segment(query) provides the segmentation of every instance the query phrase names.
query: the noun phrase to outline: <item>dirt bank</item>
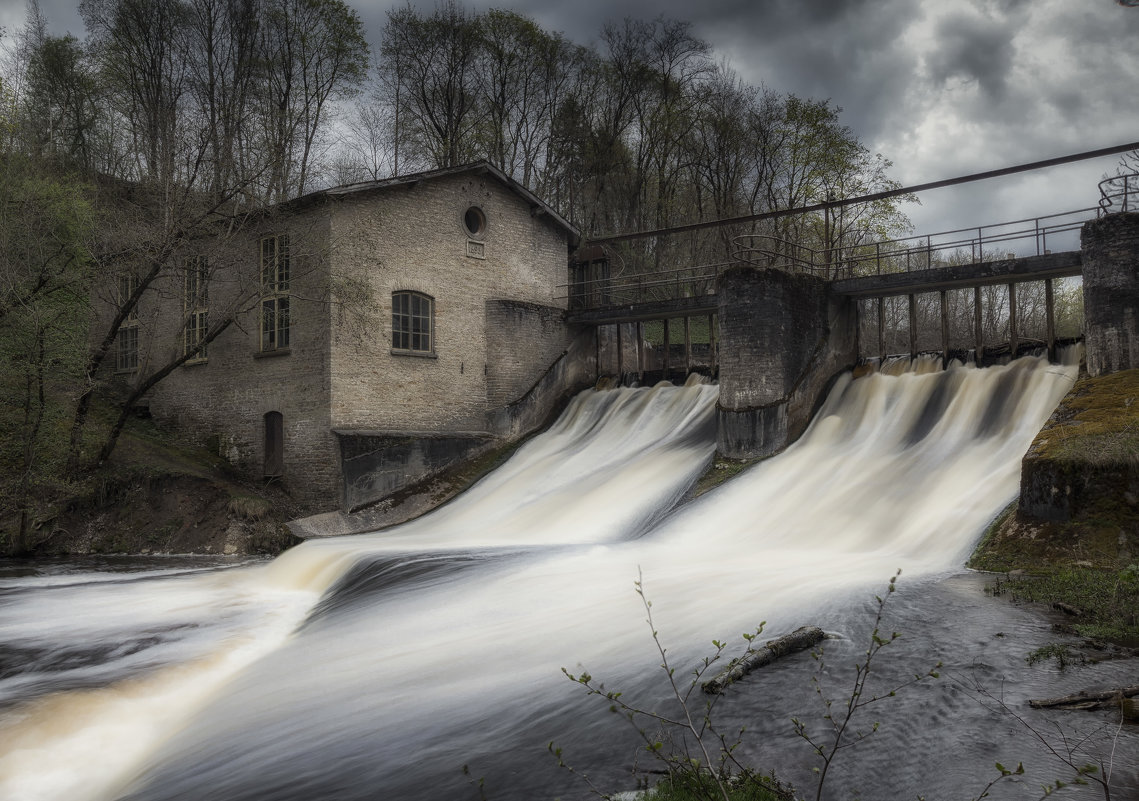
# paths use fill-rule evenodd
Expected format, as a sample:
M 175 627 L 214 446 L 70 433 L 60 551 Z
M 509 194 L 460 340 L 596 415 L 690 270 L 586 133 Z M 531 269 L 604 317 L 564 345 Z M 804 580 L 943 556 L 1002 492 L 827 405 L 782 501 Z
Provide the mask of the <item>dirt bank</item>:
M 147 421 L 133 421 L 110 462 L 39 500 L 32 511 L 28 544 L 30 556 L 101 554 L 276 554 L 300 541 L 286 528 L 285 521 L 310 512 L 290 497 L 287 486 L 250 483 L 235 475 L 224 460 L 204 450 L 186 447 L 158 431 Z M 19 523 L 18 518 L 0 519 L 0 536 L 9 541 Z

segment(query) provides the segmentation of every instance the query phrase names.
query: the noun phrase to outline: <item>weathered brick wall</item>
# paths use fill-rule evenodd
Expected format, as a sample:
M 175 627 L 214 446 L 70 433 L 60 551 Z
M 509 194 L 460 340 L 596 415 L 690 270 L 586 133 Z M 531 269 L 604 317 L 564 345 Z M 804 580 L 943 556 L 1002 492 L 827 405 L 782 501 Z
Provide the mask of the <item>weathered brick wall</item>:
M 488 299 L 485 305 L 485 317 L 487 333 L 487 387 L 486 398 L 489 409 L 505 406 L 521 398 L 556 360 L 566 351 L 570 336 L 565 321 L 565 309 L 512 300 Z
M 739 268 L 724 272 L 718 287 L 721 347 L 720 406 L 729 410 L 759 407 L 786 398 L 826 334 L 827 295 L 825 282 L 810 276 L 793 274 L 782 271 Z
M 573 395 L 595 384 L 598 379 L 596 357 L 596 328 L 584 327 L 575 332 L 564 354 L 555 361 L 526 393 L 513 402 L 492 410 L 489 415 L 489 430 L 497 436 L 512 439 L 525 435 L 552 421 L 553 416 L 560 411 Z
M 564 346 L 555 348 L 556 328 L 551 313 L 537 312 L 538 307 L 565 309 L 560 286 L 566 279 L 566 233 L 542 215 L 532 215 L 528 204 L 489 175 L 462 174 L 429 180 L 412 185 L 350 194 L 339 198 L 332 220 L 333 272 L 356 290 L 334 309 L 331 372 L 333 426 L 340 429 L 441 432 L 486 431 L 489 399 L 504 403 L 512 387 L 526 388 L 536 382 Z M 432 358 L 391 353 L 391 293 L 408 289 L 432 296 L 435 302 L 435 352 Z M 488 331 L 487 301 L 508 298 L 531 309 L 511 332 Z M 487 219 L 486 231 L 479 239 L 486 258 L 468 256 L 463 215 L 472 204 L 481 208 Z M 540 343 L 526 339 L 506 340 L 520 328 L 539 333 Z M 370 320 L 352 313 L 363 297 Z M 501 373 L 496 370 L 499 358 L 512 360 Z M 495 340 L 493 360 L 487 340 Z
M 334 505 L 340 493 L 338 445 L 331 430 L 328 343 L 329 321 L 328 288 L 326 277 L 328 216 L 326 210 L 316 205 L 297 215 L 267 219 L 225 241 L 204 240 L 186 252 L 206 252 L 211 257 L 210 305 L 211 325 L 230 309 L 243 309 L 233 324 L 210 344 L 206 361 L 182 366 L 152 391 L 149 405 L 159 424 L 175 428 L 197 444 L 208 444 L 253 479 L 264 473 L 264 415 L 272 410 L 282 414 L 284 431 L 284 484 L 294 496 L 318 508 Z M 262 236 L 287 232 L 290 237 L 291 296 L 289 349 L 270 355 L 259 353 L 260 341 L 258 299 L 259 273 L 259 241 Z M 164 348 L 167 357 L 182 349 L 182 290 L 179 276 L 163 292 L 165 331 L 154 338 L 152 347 Z
M 1081 233 L 1085 327 L 1086 360 L 1089 373 L 1093 376 L 1139 367 L 1139 213 L 1118 213 L 1085 223 Z
M 488 431 L 488 413 L 526 393 L 566 348 L 569 339 L 564 324 L 567 232 L 489 175 L 470 172 L 377 190 L 316 197 L 259 221 L 234 237 L 202 239 L 185 252 L 209 255 L 212 272 L 209 305 L 212 324 L 237 303 L 243 310 L 234 324 L 209 346 L 208 359 L 181 367 L 151 392 L 150 407 L 158 423 L 178 429 L 194 442 L 211 445 L 252 478 L 264 474 L 264 414 L 279 411 L 284 419 L 285 485 L 306 502 L 329 509 L 344 498 L 339 443 L 333 430 L 441 434 Z M 287 232 L 291 236 L 291 339 L 287 353 L 259 354 L 259 241 L 262 236 Z M 153 288 L 140 308 L 140 367 L 135 377 L 180 352 L 184 327 L 181 273 Z M 435 300 L 435 351 L 430 358 L 392 353 L 392 291 L 421 291 Z M 486 215 L 486 231 L 473 238 L 463 226 L 463 214 L 474 204 Z M 483 258 L 468 255 L 468 241 L 480 244 Z M 110 285 L 105 309 L 113 305 L 115 286 Z

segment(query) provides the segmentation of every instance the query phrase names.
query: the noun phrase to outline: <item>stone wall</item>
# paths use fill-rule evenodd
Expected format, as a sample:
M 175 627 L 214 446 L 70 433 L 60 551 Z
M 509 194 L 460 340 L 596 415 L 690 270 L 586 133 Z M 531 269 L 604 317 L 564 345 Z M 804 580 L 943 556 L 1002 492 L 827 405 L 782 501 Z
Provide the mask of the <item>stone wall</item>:
M 526 393 L 512 403 L 492 410 L 489 416 L 489 428 L 495 434 L 506 439 L 514 439 L 532 432 L 549 422 L 574 394 L 594 385 L 599 377 L 596 359 L 596 329 L 587 327 L 577 333 L 569 346 Z
M 149 410 L 160 425 L 178 430 L 192 442 L 212 448 L 252 479 L 264 476 L 265 415 L 273 410 L 283 415 L 284 443 L 284 475 L 280 480 L 293 496 L 314 507 L 326 506 L 340 494 L 339 456 L 329 419 L 328 297 L 327 280 L 327 214 L 317 205 L 302 215 L 285 215 L 263 219 L 245 231 L 223 239 L 204 239 L 186 249 L 185 255 L 204 253 L 210 256 L 209 305 L 212 325 L 234 309 L 242 310 L 231 325 L 208 346 L 208 358 L 183 365 L 150 392 Z M 259 282 L 259 238 L 288 232 L 290 240 L 290 347 L 264 354 L 260 349 Z M 183 325 L 181 277 L 175 276 L 155 293 L 154 306 L 161 321 L 148 332 L 150 359 L 168 359 L 181 351 Z
M 487 333 L 487 407 L 491 410 L 503 407 L 519 399 L 531 389 L 537 380 L 566 350 L 571 335 L 565 322 L 565 307 L 547 306 L 514 300 L 490 299 L 485 302 L 485 322 Z
M 341 509 L 346 512 L 352 512 L 373 503 L 463 460 L 476 457 L 494 445 L 496 440 L 486 435 L 472 434 L 447 435 L 407 433 L 403 435 L 360 432 L 337 432 L 340 442 L 344 487 Z
M 1081 233 L 1085 327 L 1086 362 L 1089 374 L 1093 376 L 1139 367 L 1139 213 L 1117 213 L 1085 223 Z
M 565 346 L 552 309 L 564 309 L 562 285 L 566 282 L 567 234 L 547 217 L 533 214 L 527 203 L 492 176 L 467 173 L 339 197 L 331 223 L 334 281 L 339 281 L 342 314 L 334 314 L 331 365 L 333 427 L 340 429 L 439 432 L 485 430 L 489 398 L 493 405 L 505 404 L 512 389 L 522 393 L 540 377 Z M 435 299 L 435 349 L 431 355 L 409 355 L 392 352 L 392 293 L 401 290 L 419 291 Z M 488 315 L 488 301 L 510 299 L 521 312 L 503 333 L 492 327 L 507 323 L 507 315 Z M 486 217 L 485 233 L 473 239 L 463 226 L 463 214 L 474 204 Z M 526 332 L 540 334 L 541 344 L 536 353 L 531 339 L 508 339 Z M 510 362 L 498 370 L 498 360 L 509 357 Z M 474 241 L 478 257 L 467 250 Z
M 817 401 L 834 375 L 857 362 L 857 313 L 853 301 L 829 294 L 827 283 L 819 278 L 772 269 L 741 267 L 727 270 L 718 279 L 720 380 L 718 451 L 729 458 L 750 458 L 774 454 L 795 440 L 807 426 Z

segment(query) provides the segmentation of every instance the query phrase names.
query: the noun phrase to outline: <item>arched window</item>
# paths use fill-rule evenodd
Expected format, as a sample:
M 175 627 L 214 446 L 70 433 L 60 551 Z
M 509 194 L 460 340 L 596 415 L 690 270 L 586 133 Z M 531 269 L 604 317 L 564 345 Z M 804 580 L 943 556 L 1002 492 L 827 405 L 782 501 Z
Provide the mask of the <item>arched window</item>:
M 283 443 L 283 415 L 275 410 L 264 414 L 264 477 L 269 478 L 281 477 L 284 472 Z
M 426 294 L 412 291 L 398 291 L 392 293 L 392 351 L 401 353 L 416 355 L 434 355 L 434 299 Z

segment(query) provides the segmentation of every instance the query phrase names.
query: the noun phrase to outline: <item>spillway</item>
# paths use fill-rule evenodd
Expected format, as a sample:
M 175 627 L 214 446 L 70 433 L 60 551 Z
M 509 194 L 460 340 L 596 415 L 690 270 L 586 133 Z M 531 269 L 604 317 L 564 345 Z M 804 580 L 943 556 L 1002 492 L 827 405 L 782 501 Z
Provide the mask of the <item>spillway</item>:
M 733 641 L 765 620 L 767 634 L 777 636 L 816 616 L 836 621 L 900 569 L 909 583 L 957 570 L 985 525 L 1016 494 L 1021 454 L 1075 378 L 1077 366 L 1024 357 L 1005 367 L 875 374 L 838 380 L 807 432 L 793 447 L 668 515 L 713 454 L 716 387 L 624 389 L 582 394 L 555 425 L 464 495 L 420 520 L 376 534 L 306 543 L 267 565 L 205 571 L 17 577 L 0 580 L 0 650 L 15 655 L 0 681 L 0 797 L 11 799 L 266 799 L 299 801 L 478 797 L 468 774 L 484 778 L 489 797 L 525 799 L 586 796 L 577 779 L 555 769 L 545 747 L 551 739 L 612 775 L 632 762 L 632 743 L 559 670 L 587 670 L 611 686 L 662 703 L 655 653 L 633 583 L 640 576 L 673 664 L 686 674 L 716 639 Z

